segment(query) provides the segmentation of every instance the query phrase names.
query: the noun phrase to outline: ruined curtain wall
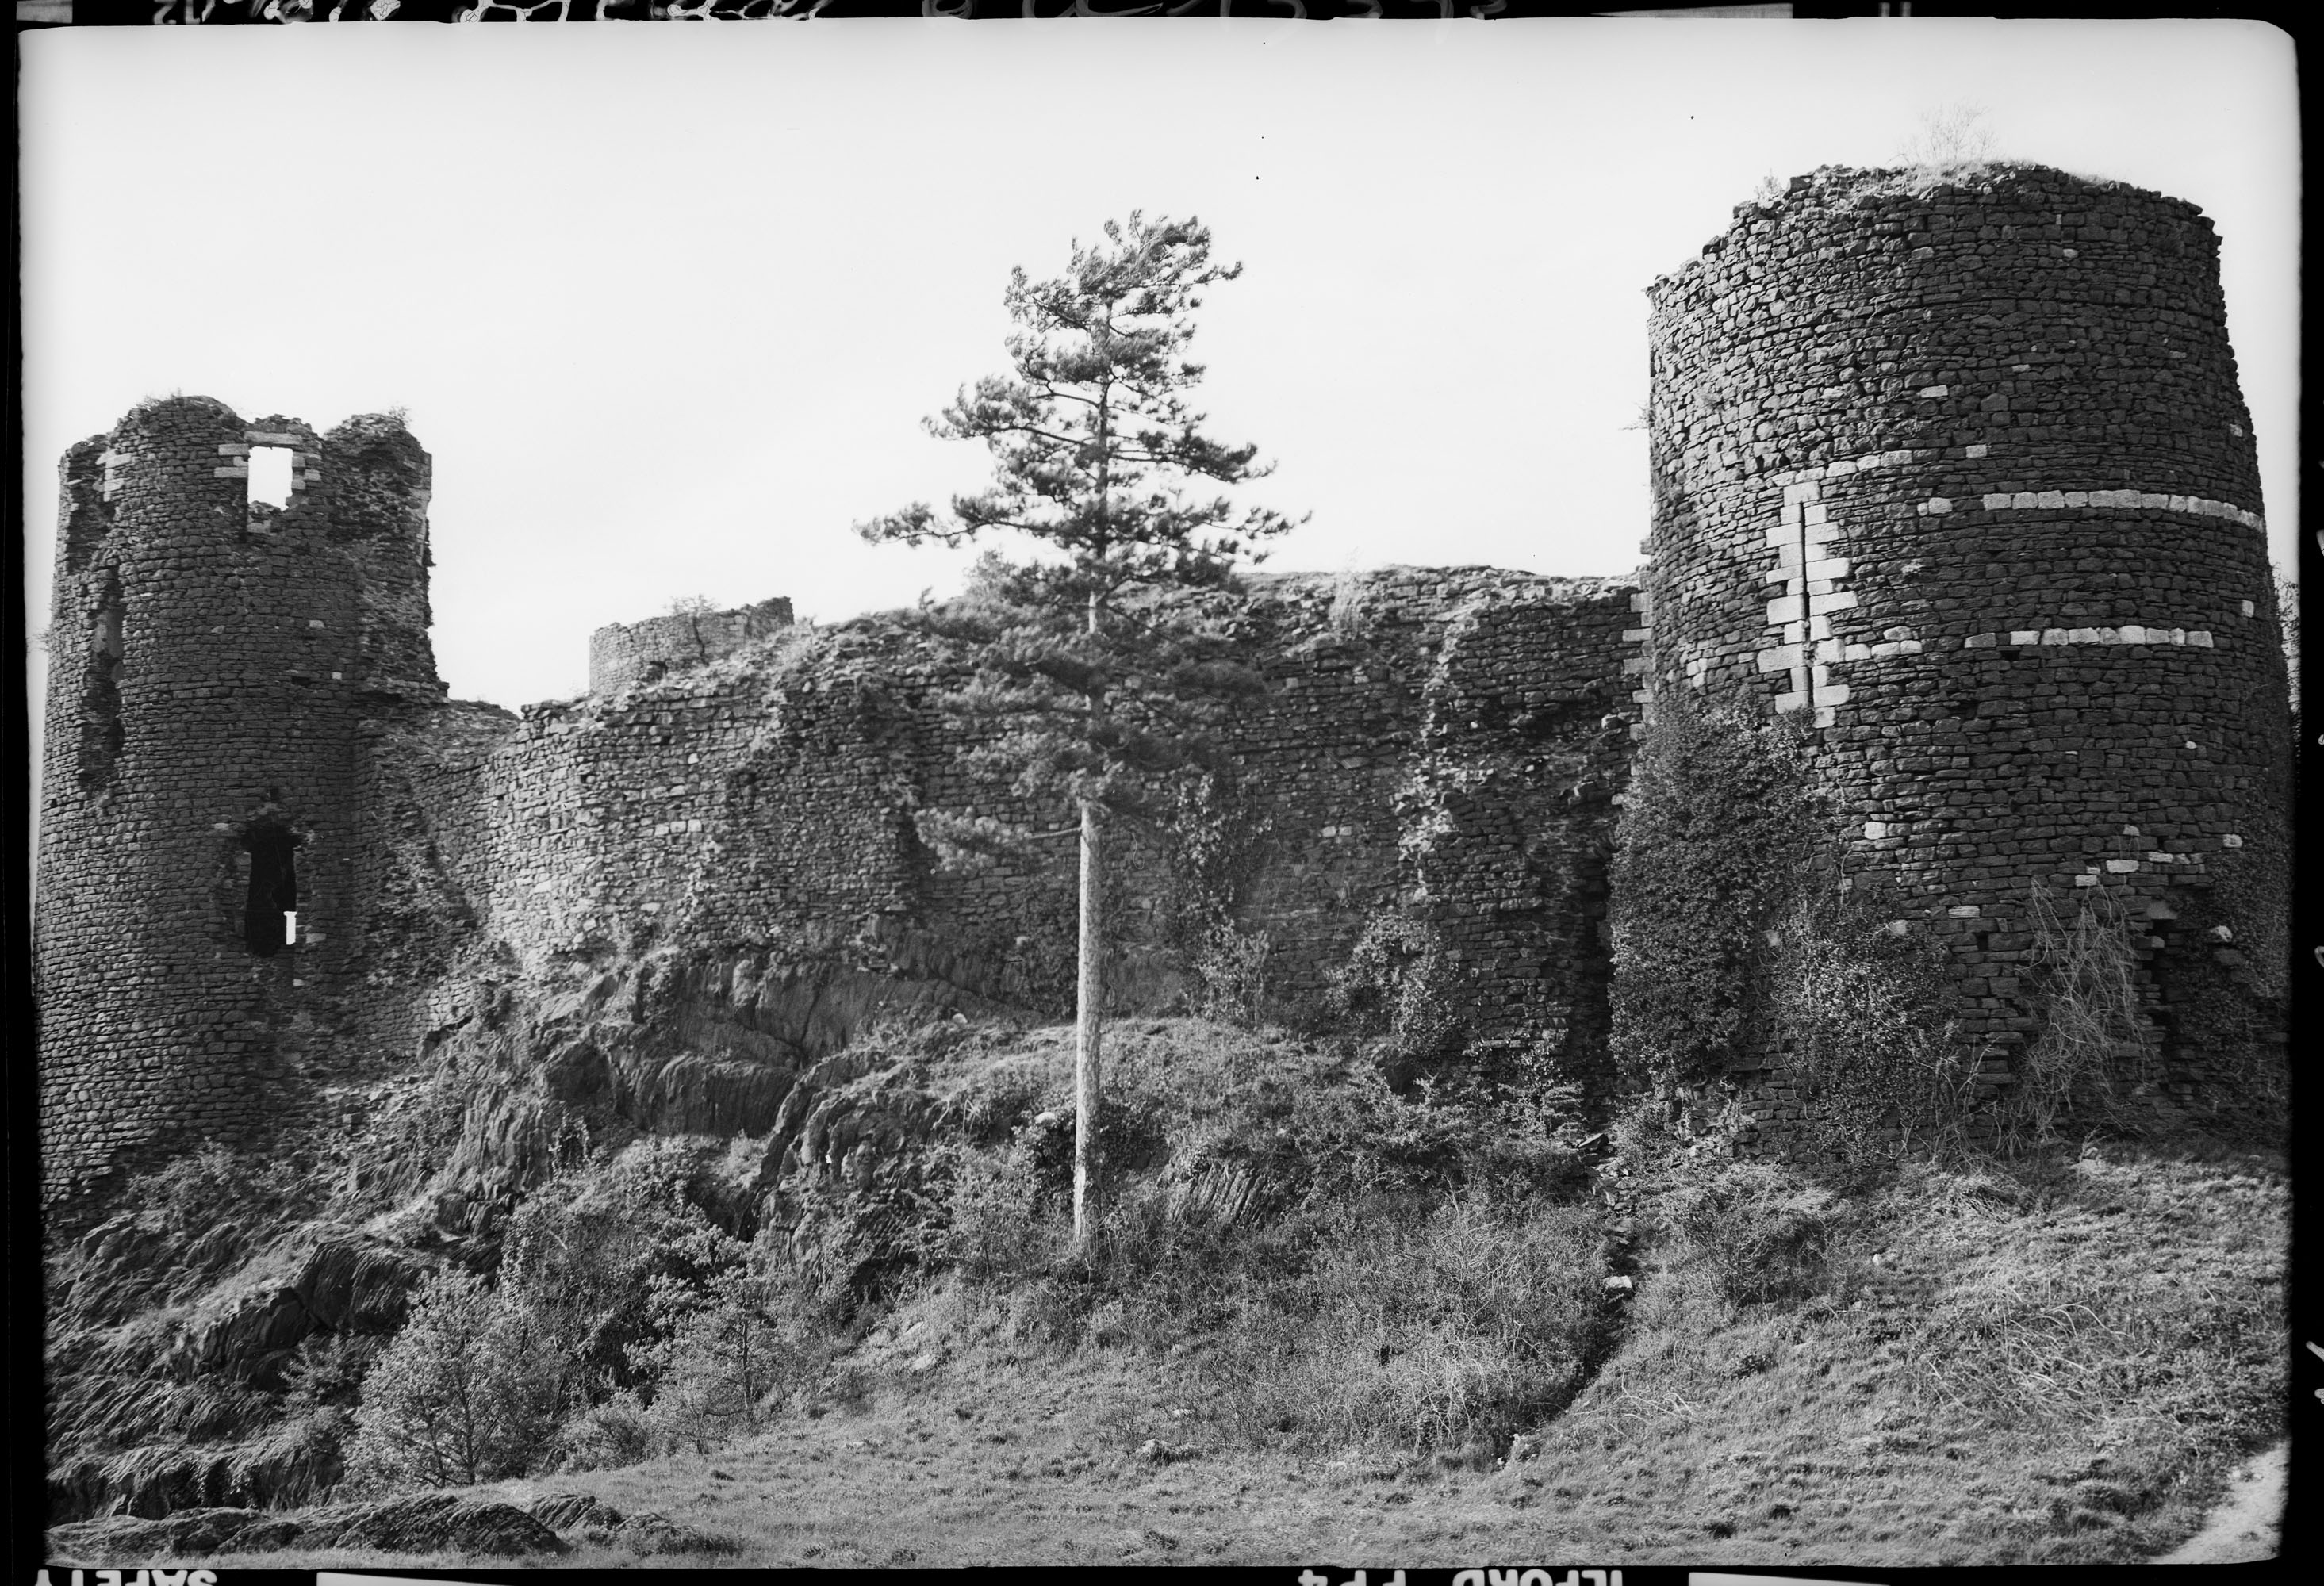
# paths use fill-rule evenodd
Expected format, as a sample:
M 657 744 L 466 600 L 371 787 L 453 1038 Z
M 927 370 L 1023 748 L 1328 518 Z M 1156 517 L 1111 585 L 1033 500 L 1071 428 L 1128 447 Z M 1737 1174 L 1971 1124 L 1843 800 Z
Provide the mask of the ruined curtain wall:
M 613 624 L 592 632 L 589 648 L 589 685 L 592 695 L 604 695 L 726 656 L 750 642 L 770 636 L 792 622 L 791 602 L 780 597 L 731 611 L 678 612 L 627 624 Z
M 1063 827 L 1071 812 L 1023 808 L 968 776 L 935 698 L 962 675 L 897 623 L 871 620 L 778 638 L 714 664 L 569 704 L 533 707 L 487 750 L 442 748 L 413 773 L 447 874 L 528 974 L 667 948 L 763 1032 L 806 1050 L 827 1049 L 882 1006 L 999 1003 L 1056 1012 L 1070 1005 L 1074 844 L 1057 842 L 1048 862 L 961 874 L 941 869 L 916 834 L 914 811 L 940 807 Z M 1436 923 L 1472 972 L 1480 1028 L 1566 1030 L 1571 1006 L 1602 1047 L 1602 867 L 1628 745 L 1622 669 L 1630 590 L 1468 570 L 1261 580 L 1237 618 L 1271 687 L 1237 723 L 1230 745 L 1240 771 L 1208 819 L 1225 861 L 1207 872 L 1171 844 L 1124 832 L 1112 867 L 1116 1008 L 1170 1007 L 1194 991 L 1188 913 L 1222 904 L 1243 934 L 1270 940 L 1266 984 L 1278 1014 L 1314 1013 L 1369 918 L 1397 910 Z

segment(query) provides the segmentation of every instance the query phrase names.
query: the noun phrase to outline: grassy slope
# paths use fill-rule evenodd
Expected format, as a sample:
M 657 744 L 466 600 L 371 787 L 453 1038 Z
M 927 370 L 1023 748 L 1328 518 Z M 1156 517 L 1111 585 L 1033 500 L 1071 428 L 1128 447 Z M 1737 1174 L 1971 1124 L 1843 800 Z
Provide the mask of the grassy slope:
M 2282 1290 L 2287 1191 L 2279 1157 L 2220 1149 L 2100 1147 L 2012 1164 L 1912 1165 L 1840 1198 L 1810 1295 L 1738 1307 L 1720 1296 L 1713 1250 L 1663 1219 L 1719 1167 L 1658 1135 L 1637 1135 L 1606 1189 L 1640 1228 L 1639 1284 L 1621 1346 L 1526 1462 L 1483 1471 L 1372 1448 L 1332 1459 L 1234 1443 L 1180 1359 L 1121 1345 L 1066 1353 L 1011 1337 L 1004 1306 L 948 1286 L 919 1296 L 868 1341 L 861 1357 L 881 1388 L 862 1410 L 790 1419 L 744 1443 L 631 1468 L 501 1484 L 499 1494 L 589 1491 L 628 1513 L 650 1510 L 742 1540 L 743 1564 L 1344 1561 L 1434 1564 L 1563 1560 L 1785 1564 L 2131 1561 L 2162 1553 L 2194 1532 L 2235 1460 L 2282 1434 Z M 459 1559 L 274 1554 L 205 1560 L 215 1566 L 459 1565 Z M 1200 1452 L 1164 1464 L 1137 1452 L 1150 1440 Z M 561 1563 L 613 1565 L 628 1555 L 585 1546 Z

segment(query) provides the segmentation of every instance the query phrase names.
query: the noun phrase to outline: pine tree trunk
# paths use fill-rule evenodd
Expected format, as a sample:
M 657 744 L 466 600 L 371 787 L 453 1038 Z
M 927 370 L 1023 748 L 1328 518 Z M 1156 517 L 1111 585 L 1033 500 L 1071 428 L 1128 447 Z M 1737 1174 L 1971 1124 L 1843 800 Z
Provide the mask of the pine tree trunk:
M 1075 1129 L 1074 1170 L 1074 1237 L 1076 1249 L 1086 1249 L 1090 1231 L 1099 1213 L 1101 1158 L 1098 1128 L 1102 1099 L 1101 1050 L 1102 877 L 1099 814 L 1094 800 L 1081 803 L 1078 982 L 1075 1056 Z
M 1074 1239 L 1076 1250 L 1086 1250 L 1101 1194 L 1102 1155 L 1098 1135 L 1102 1102 L 1101 1016 L 1102 1002 L 1102 862 L 1099 810 L 1094 800 L 1084 799 L 1080 804 L 1081 823 L 1076 1042 L 1075 1047 L 1075 1128 L 1074 1200 Z M 1085 628 L 1092 636 L 1100 632 L 1099 602 L 1094 592 L 1088 596 Z M 1105 483 L 1101 463 L 1101 501 Z

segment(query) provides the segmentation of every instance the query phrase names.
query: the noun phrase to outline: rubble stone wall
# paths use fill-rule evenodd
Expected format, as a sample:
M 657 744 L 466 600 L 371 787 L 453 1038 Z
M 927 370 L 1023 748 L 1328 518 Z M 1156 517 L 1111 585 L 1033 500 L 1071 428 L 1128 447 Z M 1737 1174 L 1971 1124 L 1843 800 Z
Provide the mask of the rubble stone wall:
M 615 623 L 594 632 L 589 640 L 589 692 L 604 695 L 637 683 L 653 681 L 670 672 L 703 665 L 790 624 L 793 610 L 788 598 L 778 597 L 734 610 L 674 613 L 626 624 Z
M 898 998 L 1045 1003 L 1070 991 L 1075 846 L 1059 842 L 1049 862 L 954 874 L 918 838 L 915 812 L 939 808 L 1062 829 L 1072 812 L 1028 808 L 968 774 L 937 699 L 964 676 L 901 623 L 872 618 L 782 638 L 617 694 L 540 706 L 464 770 L 424 770 L 442 852 L 490 937 L 508 945 L 525 973 L 656 944 L 756 954 L 752 975 L 827 971 L 833 959 L 895 981 Z M 1242 851 L 1225 902 L 1240 931 L 1269 939 L 1265 983 L 1278 1012 L 1313 1013 L 1370 917 L 1399 909 L 1441 921 L 1474 973 L 1481 1027 L 1564 1030 L 1578 998 L 1583 1028 L 1602 1044 L 1602 868 L 1630 739 L 1621 718 L 1631 587 L 1472 569 L 1259 579 L 1235 619 L 1270 687 L 1234 726 L 1231 806 L 1216 816 Z M 1189 867 L 1167 842 L 1123 831 L 1110 866 L 1120 1007 L 1161 1006 L 1193 991 Z

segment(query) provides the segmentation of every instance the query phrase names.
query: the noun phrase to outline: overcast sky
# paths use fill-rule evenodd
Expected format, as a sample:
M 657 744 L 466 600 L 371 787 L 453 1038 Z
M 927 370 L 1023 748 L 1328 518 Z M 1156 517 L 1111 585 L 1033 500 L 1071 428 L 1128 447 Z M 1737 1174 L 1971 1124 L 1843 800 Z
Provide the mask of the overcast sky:
M 352 413 L 401 407 L 432 456 L 435 645 L 454 695 L 515 705 L 583 690 L 588 632 L 702 593 L 722 606 L 788 595 L 801 616 L 831 621 L 957 587 L 962 556 L 859 543 L 851 522 L 987 478 L 982 447 L 932 439 L 918 426 L 964 383 L 1001 368 L 1009 269 L 1051 274 L 1112 215 L 1198 215 L 1244 277 L 1211 293 L 1195 346 L 1216 434 L 1258 444 L 1279 470 L 1245 495 L 1313 520 L 1278 548 L 1280 568 L 1479 562 L 1548 573 L 1627 573 L 1647 529 L 1646 285 L 1689 260 L 1760 182 L 1830 163 L 1890 163 L 1929 112 L 1975 102 L 2002 155 L 2128 181 L 2199 202 L 2221 231 L 2230 328 L 2256 425 L 2274 555 L 2290 567 L 2295 488 L 2299 162 L 2293 54 L 2282 33 L 2240 23 L 1994 23 L 1916 19 L 1845 22 L 1103 23 L 82 29 L 20 37 L 30 616 L 46 622 L 58 454 L 149 394 L 197 393 L 329 428 Z

